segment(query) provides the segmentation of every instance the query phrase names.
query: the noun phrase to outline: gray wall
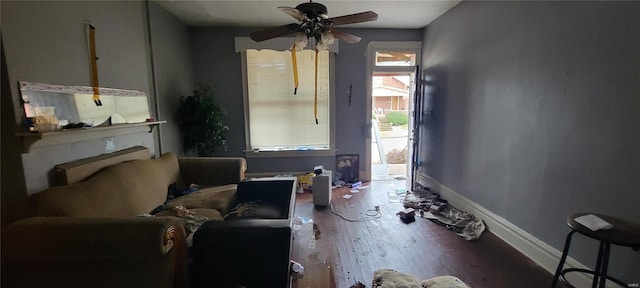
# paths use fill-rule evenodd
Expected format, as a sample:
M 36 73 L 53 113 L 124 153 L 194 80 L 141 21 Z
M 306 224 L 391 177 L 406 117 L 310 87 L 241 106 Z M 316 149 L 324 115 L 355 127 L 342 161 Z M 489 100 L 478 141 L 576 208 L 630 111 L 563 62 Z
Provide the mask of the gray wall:
M 182 140 L 176 116 L 176 112 L 180 97 L 191 95 L 194 88 L 193 66 L 190 31 L 188 27 L 155 3 L 150 1 L 150 21 L 153 59 L 155 76 L 155 93 L 160 102 L 158 119 L 167 121 L 167 123 L 160 126 L 161 152 L 174 152 L 179 155 L 183 155 Z
M 160 117 L 171 116 L 178 96 L 191 90 L 193 80 L 190 55 L 190 38 L 186 27 L 152 4 L 152 21 L 156 21 L 153 32 L 160 46 L 155 48 L 156 58 L 156 71 L 162 84 L 157 89 L 153 89 L 149 39 L 145 3 L 141 1 L 71 1 L 67 2 L 55 1 L 32 2 L 28 1 L 1 1 L 3 61 L 8 73 L 3 73 L 2 102 L 2 226 L 23 216 L 24 200 L 28 194 L 35 193 L 53 184 L 51 168 L 55 165 L 107 152 L 105 148 L 105 141 L 110 139 L 98 139 L 72 144 L 33 149 L 30 153 L 20 153 L 21 139 L 14 136 L 14 132 L 22 130 L 21 124 L 22 112 L 18 103 L 19 96 L 17 80 L 58 84 L 90 86 L 85 29 L 85 21 L 90 20 L 97 30 L 96 40 L 100 86 L 143 91 L 148 93 L 152 115 L 158 119 L 155 109 L 155 102 L 160 104 Z M 116 150 L 138 145 L 147 146 L 155 155 L 156 135 L 144 132 L 136 134 L 112 137 Z M 171 138 L 165 146 L 173 151 L 179 145 L 174 141 L 177 130 L 174 123 L 169 123 L 163 136 Z M 156 98 L 153 90 L 157 90 L 160 98 Z
M 363 37 L 361 42 L 357 44 L 340 43 L 339 52 L 336 56 L 336 84 L 336 142 L 337 154 L 358 154 L 363 159 L 367 142 L 363 130 L 366 116 L 366 46 L 371 41 L 420 41 L 422 37 L 421 30 L 367 29 L 344 29 L 344 31 Z M 196 81 L 209 84 L 215 88 L 219 102 L 227 110 L 229 131 L 229 150 L 220 154 L 227 156 L 244 156 L 245 138 L 243 110 L 241 55 L 234 52 L 234 37 L 248 37 L 249 33 L 258 29 L 240 28 L 193 28 L 193 55 Z M 296 158 L 248 158 L 248 172 L 254 173 L 265 172 L 285 172 L 308 171 L 318 164 L 332 170 L 335 165 L 335 157 L 300 157 Z M 352 104 L 348 105 L 349 85 L 353 85 Z M 362 172 L 364 167 L 359 167 Z
M 20 80 L 58 84 L 89 86 L 90 81 L 84 21 L 89 20 L 96 28 L 97 34 L 96 41 L 100 82 L 101 86 L 149 92 L 149 75 L 147 67 L 146 46 L 146 31 L 143 2 L 134 1 L 113 2 L 105 1 L 79 2 L 39 1 L 2 1 L 2 16 L 3 36 L 10 83 L 16 83 Z M 12 92 L 17 96 L 17 85 L 13 85 Z
M 424 29 L 423 66 L 429 79 L 429 93 L 425 96 L 434 112 L 424 130 L 429 133 L 422 143 L 422 168 L 432 177 L 561 251 L 567 229 L 565 222 L 566 215 L 578 211 L 598 212 L 640 222 L 640 124 L 640 6 L 639 2 L 478 2 L 462 2 Z M 637 283 L 640 272 L 640 254 L 630 250 L 613 248 L 610 273 L 632 283 Z M 596 242 L 576 236 L 571 254 L 584 264 L 593 267 L 597 250 Z
M 3 93 L 2 97 L 10 97 L 12 103 L 18 103 L 19 96 L 17 81 L 24 81 L 90 86 L 89 70 L 85 32 L 85 21 L 90 20 L 97 30 L 97 54 L 100 58 L 98 65 L 101 86 L 144 91 L 149 92 L 149 73 L 147 67 L 147 57 L 146 32 L 142 2 L 58 2 L 2 1 L 2 36 L 11 94 Z M 29 153 L 14 158 L 12 162 L 2 162 L 3 170 L 8 167 L 18 175 L 8 183 L 2 182 L 2 206 L 24 207 L 24 203 L 12 200 L 24 199 L 25 195 L 34 193 L 48 187 L 52 182 L 51 169 L 53 165 L 91 156 L 105 152 L 104 139 L 69 145 L 62 145 L 36 149 Z M 151 133 L 146 135 L 119 137 L 114 137 L 113 141 L 117 148 L 143 145 L 153 149 L 153 139 Z M 2 112 L 14 115 L 14 131 L 20 130 L 22 111 L 9 106 L 2 105 Z M 21 215 L 3 215 L 3 225 Z M 12 137 L 7 139 L 3 138 L 3 142 L 20 142 L 20 138 Z M 11 190 L 11 187 L 25 188 L 25 190 Z M 16 153 L 4 150 L 1 158 L 5 159 L 5 152 Z M 23 166 L 23 171 L 15 171 Z

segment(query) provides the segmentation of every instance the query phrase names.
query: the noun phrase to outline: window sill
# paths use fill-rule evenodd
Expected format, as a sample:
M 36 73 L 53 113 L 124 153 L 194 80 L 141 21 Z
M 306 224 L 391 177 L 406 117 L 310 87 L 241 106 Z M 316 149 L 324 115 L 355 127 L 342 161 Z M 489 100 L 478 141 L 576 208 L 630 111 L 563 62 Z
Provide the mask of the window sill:
M 321 150 L 306 150 L 302 151 L 298 150 L 269 151 L 259 151 L 245 150 L 245 158 L 259 158 L 282 157 L 332 157 L 336 155 L 336 149 L 323 149 Z

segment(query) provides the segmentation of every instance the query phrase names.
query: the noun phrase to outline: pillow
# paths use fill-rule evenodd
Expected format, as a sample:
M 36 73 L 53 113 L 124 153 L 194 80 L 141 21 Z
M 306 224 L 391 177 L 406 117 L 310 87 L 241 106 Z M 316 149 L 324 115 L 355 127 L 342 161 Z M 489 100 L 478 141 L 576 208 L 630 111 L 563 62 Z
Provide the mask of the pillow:
M 268 202 L 264 202 L 257 200 L 259 201 L 251 201 L 238 203 L 237 205 L 230 210 L 230 212 L 225 215 L 224 220 L 229 220 L 241 218 L 247 218 L 270 219 L 281 219 L 281 209 L 276 205 Z

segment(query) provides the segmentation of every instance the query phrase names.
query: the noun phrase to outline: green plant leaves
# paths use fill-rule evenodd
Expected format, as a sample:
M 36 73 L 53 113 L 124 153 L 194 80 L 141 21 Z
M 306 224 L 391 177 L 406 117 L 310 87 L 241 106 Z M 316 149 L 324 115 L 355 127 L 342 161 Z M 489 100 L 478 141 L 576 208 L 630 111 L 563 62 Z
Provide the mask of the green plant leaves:
M 195 90 L 191 96 L 183 96 L 180 98 L 177 119 L 180 119 L 180 126 L 183 136 L 183 146 L 185 151 L 193 151 L 199 156 L 214 156 L 216 151 L 220 149 L 227 150 L 227 138 L 228 128 L 224 123 L 224 119 L 226 115 L 225 109 L 215 101 L 214 92 L 209 86 L 200 84 L 197 90 Z

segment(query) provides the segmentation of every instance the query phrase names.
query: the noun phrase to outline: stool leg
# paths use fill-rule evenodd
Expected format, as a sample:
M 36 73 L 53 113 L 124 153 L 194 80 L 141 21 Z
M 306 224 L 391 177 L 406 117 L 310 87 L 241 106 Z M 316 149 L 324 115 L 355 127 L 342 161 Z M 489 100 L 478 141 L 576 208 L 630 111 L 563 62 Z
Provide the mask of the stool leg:
M 591 281 L 591 288 L 597 288 L 598 286 L 598 281 L 600 277 L 600 269 L 602 269 L 602 256 L 604 253 L 604 242 L 600 241 L 598 251 L 598 258 L 596 261 L 596 267 L 593 271 L 593 281 Z
M 551 288 L 556 288 L 558 280 L 561 274 L 562 270 L 563 267 L 567 257 L 571 241 L 572 236 L 575 232 L 575 230 L 571 230 L 567 235 L 562 255 L 560 259 L 560 261 L 556 270 L 556 272 L 552 281 Z
M 603 256 L 605 248 L 605 243 L 601 241 L 600 241 L 599 245 L 599 249 L 597 259 L 596 265 L 594 271 L 592 283 L 592 288 L 598 288 L 599 278 L 601 275 L 602 264 Z
M 600 282 L 599 287 L 604 288 L 605 288 L 606 281 L 607 277 L 608 263 L 610 251 L 610 245 L 611 244 L 608 243 L 604 244 L 604 253 L 602 261 L 601 271 L 600 278 Z

